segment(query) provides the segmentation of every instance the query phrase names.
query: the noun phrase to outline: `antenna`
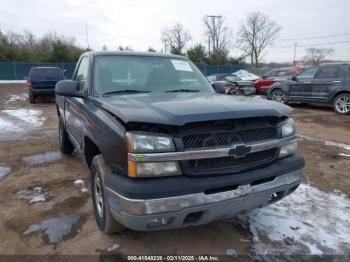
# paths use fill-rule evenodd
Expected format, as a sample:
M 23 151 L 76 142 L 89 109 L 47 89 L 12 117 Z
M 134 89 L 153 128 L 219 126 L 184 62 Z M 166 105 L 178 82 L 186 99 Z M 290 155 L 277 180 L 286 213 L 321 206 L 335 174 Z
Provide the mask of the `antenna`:
M 86 34 L 87 46 L 89 50 L 90 48 L 89 43 L 88 30 L 87 26 L 87 22 L 85 20 L 85 28 Z

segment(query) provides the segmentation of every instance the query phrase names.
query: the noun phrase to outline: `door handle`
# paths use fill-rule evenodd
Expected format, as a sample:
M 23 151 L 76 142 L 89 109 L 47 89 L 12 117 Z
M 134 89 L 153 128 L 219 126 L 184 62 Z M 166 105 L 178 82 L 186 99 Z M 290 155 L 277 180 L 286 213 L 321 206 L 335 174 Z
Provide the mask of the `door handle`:
M 311 81 L 305 81 L 302 83 L 311 83 Z
M 333 83 L 341 83 L 341 81 L 339 80 L 334 80 Z

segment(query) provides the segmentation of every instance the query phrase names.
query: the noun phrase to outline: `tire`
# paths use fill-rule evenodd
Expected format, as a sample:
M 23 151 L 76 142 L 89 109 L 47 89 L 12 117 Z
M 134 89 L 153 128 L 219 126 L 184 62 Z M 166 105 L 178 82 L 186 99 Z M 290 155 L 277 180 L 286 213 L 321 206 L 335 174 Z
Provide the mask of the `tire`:
M 29 93 L 29 102 L 32 104 L 36 103 L 35 102 L 36 97 L 30 92 Z
M 123 226 L 114 219 L 109 208 L 108 203 L 106 199 L 105 187 L 103 178 L 106 171 L 106 167 L 102 155 L 97 155 L 92 159 L 91 170 L 91 186 L 92 198 L 94 213 L 97 225 L 101 231 L 107 234 L 111 234 L 120 232 L 126 228 Z
M 345 115 L 349 115 L 350 113 L 350 94 L 348 93 L 343 93 L 336 96 L 333 102 L 333 107 L 334 111 L 338 114 Z
M 65 154 L 72 154 L 74 150 L 74 147 L 72 143 L 69 138 L 63 122 L 62 118 L 59 118 L 59 141 L 60 151 Z
M 280 89 L 276 89 L 271 92 L 271 100 L 277 102 L 284 104 L 288 103 L 287 102 L 287 99 L 285 93 Z

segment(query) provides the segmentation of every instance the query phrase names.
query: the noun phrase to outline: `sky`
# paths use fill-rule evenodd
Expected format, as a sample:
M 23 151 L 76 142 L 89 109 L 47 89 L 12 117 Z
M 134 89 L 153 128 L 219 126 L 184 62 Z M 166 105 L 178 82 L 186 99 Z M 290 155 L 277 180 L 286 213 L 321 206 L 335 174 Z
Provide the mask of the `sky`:
M 240 24 L 251 11 L 259 11 L 268 15 L 280 25 L 282 29 L 277 39 L 271 47 L 267 49 L 263 59 L 264 62 L 292 62 L 294 54 L 294 44 L 297 43 L 296 54 L 297 61 L 305 56 L 305 49 L 310 46 L 326 48 L 333 48 L 335 51 L 331 59 L 350 61 L 350 0 L 344 0 L 249 0 L 107 0 L 14 0 L 0 0 L 0 30 L 5 31 L 12 30 L 16 31 L 29 30 L 39 37 L 48 32 L 54 31 L 59 35 L 70 37 L 75 37 L 77 44 L 82 47 L 87 47 L 87 41 L 85 23 L 87 24 L 89 45 L 93 50 L 101 50 L 104 45 L 110 50 L 115 50 L 119 45 L 128 46 L 137 51 L 146 51 L 149 46 L 159 51 L 164 47 L 161 41 L 161 33 L 164 28 L 179 22 L 190 32 L 192 39 L 188 46 L 198 43 L 207 44 L 207 39 L 203 22 L 203 17 L 207 15 L 223 15 L 226 19 L 226 25 L 230 28 L 231 42 L 229 47 L 231 56 L 239 56 L 240 52 L 235 46 L 236 37 Z M 313 39 L 301 39 L 310 37 Z

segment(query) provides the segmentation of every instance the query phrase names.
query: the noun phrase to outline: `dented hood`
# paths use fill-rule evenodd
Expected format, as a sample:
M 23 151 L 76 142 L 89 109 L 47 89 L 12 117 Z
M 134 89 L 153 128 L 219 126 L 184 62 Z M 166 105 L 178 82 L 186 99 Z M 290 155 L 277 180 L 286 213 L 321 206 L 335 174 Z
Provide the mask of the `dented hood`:
M 288 106 L 257 97 L 236 96 L 219 94 L 203 93 L 145 93 L 143 94 L 113 95 L 97 97 L 94 101 L 96 105 L 110 112 L 127 124 L 132 122 L 161 124 L 166 125 L 181 126 L 187 123 L 196 122 L 240 118 L 272 116 L 273 117 L 282 117 L 293 110 Z

